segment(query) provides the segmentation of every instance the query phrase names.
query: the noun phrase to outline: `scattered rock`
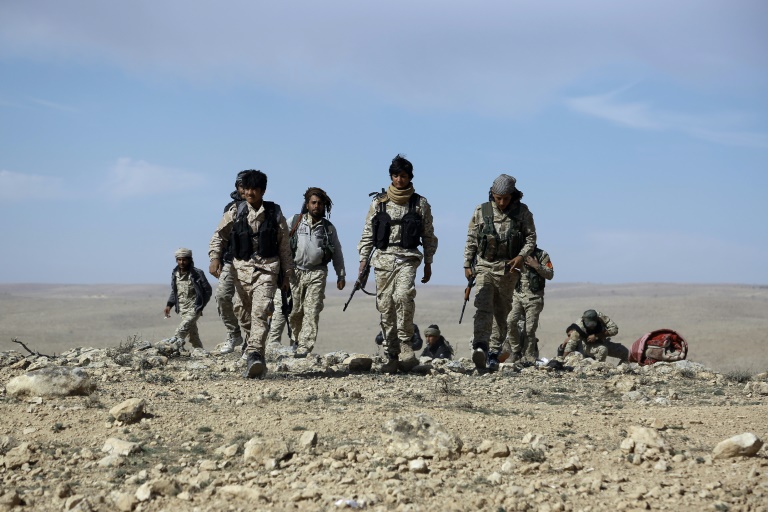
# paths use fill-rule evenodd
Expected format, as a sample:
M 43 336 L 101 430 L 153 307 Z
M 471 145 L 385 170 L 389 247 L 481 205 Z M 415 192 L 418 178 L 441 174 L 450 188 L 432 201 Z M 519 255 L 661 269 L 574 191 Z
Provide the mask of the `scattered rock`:
M 720 442 L 713 450 L 713 459 L 721 459 L 742 456 L 753 456 L 761 449 L 764 442 L 752 433 L 743 433 Z
M 109 414 L 116 420 L 125 423 L 133 423 L 141 420 L 144 415 L 144 411 L 146 404 L 145 399 L 134 398 L 130 398 L 110 409 Z
M 95 390 L 96 385 L 82 368 L 69 368 L 56 366 L 33 371 L 14 378 L 5 386 L 8 396 L 24 396 L 59 397 L 77 395 L 89 395 Z
M 350 372 L 369 372 L 372 366 L 373 360 L 370 356 L 363 354 L 353 354 L 343 360 L 343 364 L 347 365 Z
M 299 447 L 305 450 L 309 449 L 315 446 L 317 442 L 317 433 L 313 431 L 304 431 L 300 437 L 299 442 Z
M 118 455 L 127 456 L 142 451 L 139 443 L 122 440 L 117 438 L 108 438 L 101 451 L 113 455 Z
M 410 472 L 419 473 L 428 473 L 429 469 L 426 462 L 423 458 L 420 458 L 409 461 L 408 468 Z
M 450 433 L 428 416 L 423 414 L 417 414 L 412 416 L 401 416 L 388 421 L 384 425 L 385 434 L 384 439 L 389 454 L 403 457 L 410 460 L 420 458 L 441 458 L 445 459 L 456 458 L 460 455 L 463 443 L 459 437 Z
M 25 442 L 7 451 L 3 459 L 2 458 L 4 464 L 7 469 L 14 469 L 19 468 L 25 464 L 33 463 L 37 460 L 36 455 L 29 442 Z

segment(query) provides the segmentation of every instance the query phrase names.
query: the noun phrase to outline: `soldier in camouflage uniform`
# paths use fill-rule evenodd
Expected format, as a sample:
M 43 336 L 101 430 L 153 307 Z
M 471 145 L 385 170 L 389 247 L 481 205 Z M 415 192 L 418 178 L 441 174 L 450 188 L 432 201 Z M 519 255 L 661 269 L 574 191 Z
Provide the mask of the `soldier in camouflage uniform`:
M 526 257 L 532 253 L 536 243 L 536 235 L 533 217 L 527 206 L 519 201 L 524 194 L 515 188 L 516 181 L 514 177 L 502 174 L 494 181 L 489 194 L 489 202 L 477 206 L 469 223 L 464 255 L 465 278 L 470 279 L 475 273 L 476 283 L 473 347 L 472 360 L 479 371 L 487 368 L 491 371 L 498 369 L 498 357 L 507 333 L 507 319 L 513 300 L 513 292 L 520 275 L 520 270 Z M 492 337 L 494 319 L 498 325 L 499 337 Z
M 568 336 L 563 353 L 564 357 L 575 351 L 580 351 L 585 357 L 592 357 L 600 361 L 605 361 L 607 357 L 616 357 L 622 362 L 627 362 L 629 357 L 629 349 L 619 343 L 612 342 L 610 337 L 618 334 L 618 326 L 607 315 L 595 310 L 586 310 L 578 321 L 570 325 L 566 330 Z
M 531 255 L 526 257 L 519 280 L 515 288 L 512 308 L 507 320 L 510 357 L 509 362 L 513 363 L 523 357 L 533 361 L 539 358 L 537 331 L 539 318 L 544 306 L 544 292 L 546 281 L 554 278 L 554 270 L 548 252 L 536 247 Z M 494 335 L 499 330 L 494 322 Z M 522 333 L 518 325 L 522 323 Z
M 243 342 L 239 322 L 234 310 L 233 300 L 235 296 L 236 271 L 232 265 L 232 255 L 228 246 L 222 257 L 222 264 L 220 272 L 211 274 L 219 280 L 216 292 L 216 299 L 219 315 L 227 331 L 227 340 L 218 348 L 221 355 L 233 352 L 235 347 L 240 346 Z M 235 189 L 230 195 L 232 200 L 223 209 L 225 214 L 233 205 L 242 200 L 242 172 L 236 177 Z
M 188 337 L 191 345 L 195 348 L 204 348 L 196 324 L 212 294 L 212 289 L 205 276 L 203 271 L 194 267 L 191 249 L 181 248 L 175 252 L 175 256 L 177 265 L 172 272 L 172 280 L 171 284 L 172 290 L 164 310 L 165 317 L 169 319 L 171 307 L 175 307 L 176 313 L 181 315 L 182 320 L 171 340 L 177 339 L 182 341 Z
M 221 271 L 221 256 L 232 239 L 233 265 L 237 274 L 236 291 L 245 311 L 250 311 L 250 319 L 240 319 L 245 322 L 243 328 L 248 334 L 246 345 L 246 378 L 262 377 L 267 372 L 264 358 L 269 314 L 274 307 L 274 299 L 277 288 L 278 273 L 282 270 L 289 279 L 294 270 L 289 243 L 287 223 L 278 204 L 262 200 L 267 187 L 267 176 L 260 171 L 250 170 L 242 175 L 243 197 L 245 201 L 234 205 L 224 214 L 212 237 L 209 248 L 211 262 L 209 271 L 213 274 Z M 289 289 L 289 280 L 284 278 L 282 288 Z
M 366 218 L 362 236 L 358 248 L 361 260 L 359 273 L 360 277 L 372 250 L 371 265 L 375 272 L 377 308 L 381 315 L 381 328 L 384 340 L 383 345 L 389 359 L 381 369 L 386 373 L 396 373 L 398 369 L 407 371 L 418 363 L 410 345 L 413 334 L 413 326 L 416 271 L 423 259 L 424 273 L 421 283 L 427 283 L 431 277 L 431 264 L 439 242 L 434 232 L 431 208 L 426 198 L 416 193 L 412 184 L 413 174 L 413 164 L 399 154 L 392 161 L 389 172 L 392 182 L 387 191 L 377 195 L 373 200 Z M 400 362 L 401 344 L 407 356 Z M 423 245 L 423 255 L 418 249 L 419 244 Z
M 290 243 L 296 270 L 295 276 L 291 283 L 291 292 L 293 300 L 293 307 L 288 320 L 297 346 L 295 357 L 304 357 L 312 351 L 317 338 L 319 315 L 322 310 L 328 273 L 328 263 L 332 261 L 337 278 L 337 290 L 343 290 L 345 286 L 345 271 L 342 250 L 336 228 L 326 218 L 330 213 L 333 204 L 329 196 L 319 187 L 310 187 L 304 194 L 304 202 L 301 214 L 294 216 L 290 223 Z

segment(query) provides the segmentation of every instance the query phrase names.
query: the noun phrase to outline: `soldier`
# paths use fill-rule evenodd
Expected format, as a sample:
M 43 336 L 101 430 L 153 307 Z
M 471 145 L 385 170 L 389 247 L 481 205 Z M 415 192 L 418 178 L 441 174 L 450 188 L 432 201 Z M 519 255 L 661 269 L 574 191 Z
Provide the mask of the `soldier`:
M 422 352 L 421 357 L 452 359 L 454 352 L 451 346 L 441 334 L 439 327 L 432 323 L 424 332 L 427 341 L 427 345 Z
M 590 309 L 584 312 L 581 318 L 575 323 L 570 325 L 566 330 L 568 337 L 566 341 L 563 353 L 564 357 L 575 351 L 580 351 L 585 357 L 592 357 L 600 361 L 605 361 L 607 357 L 617 357 L 621 363 L 628 362 L 629 354 L 629 349 L 619 343 L 612 342 L 610 338 L 618 333 L 618 326 L 606 315 L 598 311 Z
M 509 362 L 513 363 L 524 357 L 534 361 L 539 358 L 537 331 L 539 318 L 544 306 L 544 290 L 546 281 L 554 278 L 554 270 L 548 252 L 536 247 L 531 255 L 526 257 L 519 280 L 515 288 L 512 308 L 507 320 L 510 355 Z M 522 334 L 518 326 L 518 323 L 523 324 Z
M 223 216 L 212 237 L 209 248 L 210 272 L 214 274 L 221 271 L 221 256 L 231 240 L 232 244 L 233 263 L 237 276 L 236 291 L 244 310 L 251 313 L 249 319 L 241 318 L 241 322 L 245 321 L 243 328 L 248 334 L 246 344 L 246 371 L 243 377 L 250 378 L 263 377 L 266 372 L 264 357 L 269 315 L 274 306 L 274 298 L 277 288 L 278 274 L 282 271 L 289 279 L 283 279 L 282 288 L 288 290 L 290 277 L 294 270 L 289 243 L 287 223 L 278 204 L 263 200 L 267 187 L 267 176 L 259 170 L 249 170 L 242 173 L 243 202 L 233 205 Z
M 295 275 L 291 282 L 291 293 L 293 301 L 293 307 L 288 320 L 297 345 L 295 356 L 301 358 L 312 352 L 317 338 L 319 315 L 322 310 L 328 273 L 328 263 L 332 261 L 337 279 L 337 290 L 344 290 L 346 276 L 342 251 L 336 228 L 326 217 L 330 215 L 333 202 L 325 191 L 317 187 L 309 187 L 305 193 L 301 214 L 293 216 L 290 223 L 290 244 L 296 269 Z
M 476 285 L 474 327 L 472 360 L 479 371 L 488 368 L 492 372 L 498 369 L 498 357 L 507 333 L 507 319 L 513 299 L 513 291 L 519 277 L 521 268 L 526 257 L 531 254 L 536 242 L 536 235 L 533 217 L 527 206 L 519 201 L 524 194 L 515 188 L 516 178 L 501 173 L 494 181 L 489 193 L 489 201 L 476 207 L 469 224 L 464 256 L 465 278 L 470 279 L 474 273 L 476 277 Z M 491 337 L 494 319 L 499 327 L 499 337 Z
M 384 340 L 383 345 L 389 360 L 381 367 L 384 373 L 397 373 L 402 345 L 410 356 L 403 360 L 402 370 L 407 371 L 418 363 L 410 345 L 413 335 L 413 326 L 416 271 L 423 259 L 424 273 L 421 283 L 427 283 L 431 277 L 431 264 L 439 242 L 434 232 L 431 208 L 426 198 L 416 193 L 412 184 L 414 166 L 399 153 L 393 160 L 389 168 L 391 184 L 387 190 L 374 198 L 367 215 L 361 239 L 358 246 L 361 261 L 358 276 L 362 275 L 369 256 L 375 272 L 377 308 L 381 315 L 381 328 Z M 423 255 L 417 248 L 423 244 Z
M 219 315 L 227 331 L 227 340 L 219 347 L 219 353 L 224 354 L 233 352 L 235 347 L 240 346 L 243 342 L 239 323 L 234 310 L 233 300 L 235 295 L 235 288 L 236 272 L 232 265 L 231 243 L 222 256 L 221 260 L 222 264 L 220 272 L 210 273 L 219 280 L 216 292 L 216 299 Z M 237 175 L 235 189 L 230 195 L 232 200 L 223 209 L 225 214 L 233 205 L 242 200 L 242 172 Z
M 170 341 L 179 340 L 183 343 L 184 339 L 188 337 L 191 345 L 195 348 L 203 348 L 196 323 L 212 294 L 212 289 L 205 276 L 203 271 L 194 267 L 191 249 L 181 248 L 175 252 L 175 256 L 177 265 L 172 272 L 172 290 L 164 310 L 164 316 L 169 319 L 171 307 L 175 307 L 176 313 L 181 315 L 182 321 Z

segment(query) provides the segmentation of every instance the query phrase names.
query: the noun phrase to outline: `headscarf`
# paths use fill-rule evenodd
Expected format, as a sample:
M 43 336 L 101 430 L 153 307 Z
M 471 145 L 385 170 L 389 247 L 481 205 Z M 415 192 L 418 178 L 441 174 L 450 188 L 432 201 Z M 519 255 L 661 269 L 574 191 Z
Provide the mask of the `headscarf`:
M 495 179 L 491 188 L 491 193 L 499 195 L 505 195 L 513 193 L 516 189 L 515 185 L 517 180 L 513 177 L 506 174 L 501 174 Z
M 192 258 L 192 252 L 190 249 L 184 248 L 180 248 L 175 251 L 175 258 Z
M 438 326 L 434 324 L 431 324 L 426 330 L 425 328 L 424 335 L 427 336 L 440 336 L 441 332 Z

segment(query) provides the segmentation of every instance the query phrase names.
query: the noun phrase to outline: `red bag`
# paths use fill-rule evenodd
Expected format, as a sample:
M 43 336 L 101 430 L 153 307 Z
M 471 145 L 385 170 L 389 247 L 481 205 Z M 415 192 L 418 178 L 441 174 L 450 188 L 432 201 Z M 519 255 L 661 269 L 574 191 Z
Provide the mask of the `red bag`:
M 634 342 L 630 350 L 629 362 L 637 362 L 640 366 L 650 365 L 660 361 L 674 361 L 687 359 L 688 346 L 686 340 L 679 334 L 675 331 L 670 329 L 660 329 L 649 332 Z

